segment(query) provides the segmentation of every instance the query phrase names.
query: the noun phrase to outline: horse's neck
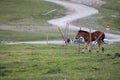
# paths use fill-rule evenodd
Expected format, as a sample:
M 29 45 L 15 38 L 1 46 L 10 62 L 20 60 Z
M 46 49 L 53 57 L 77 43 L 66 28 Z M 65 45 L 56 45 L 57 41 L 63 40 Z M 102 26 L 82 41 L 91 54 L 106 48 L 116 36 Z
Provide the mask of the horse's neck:
M 84 33 L 80 36 L 85 37 L 86 37 L 90 34 L 88 33 Z
M 86 41 L 87 41 L 89 37 L 89 33 L 85 33 L 81 35 L 85 40 Z

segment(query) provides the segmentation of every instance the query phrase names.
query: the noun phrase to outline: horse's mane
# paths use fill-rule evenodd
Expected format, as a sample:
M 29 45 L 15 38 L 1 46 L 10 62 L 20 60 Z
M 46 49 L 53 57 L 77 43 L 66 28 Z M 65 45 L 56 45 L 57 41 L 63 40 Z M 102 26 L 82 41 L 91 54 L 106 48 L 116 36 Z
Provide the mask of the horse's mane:
M 88 32 L 83 30 L 79 30 L 79 32 L 90 33 Z

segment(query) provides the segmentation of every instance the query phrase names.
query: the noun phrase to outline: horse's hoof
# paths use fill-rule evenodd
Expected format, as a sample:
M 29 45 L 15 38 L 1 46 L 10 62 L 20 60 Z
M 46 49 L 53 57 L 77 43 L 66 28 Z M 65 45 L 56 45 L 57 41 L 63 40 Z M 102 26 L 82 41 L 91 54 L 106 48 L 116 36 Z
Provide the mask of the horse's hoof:
M 82 52 L 83 53 L 86 51 L 83 49 Z
M 83 51 L 80 53 L 84 54 L 86 52 Z
M 89 50 L 90 53 L 93 51 Z
M 95 51 L 98 53 L 99 53 L 99 51 Z
M 104 48 L 102 46 L 102 51 L 104 54 Z

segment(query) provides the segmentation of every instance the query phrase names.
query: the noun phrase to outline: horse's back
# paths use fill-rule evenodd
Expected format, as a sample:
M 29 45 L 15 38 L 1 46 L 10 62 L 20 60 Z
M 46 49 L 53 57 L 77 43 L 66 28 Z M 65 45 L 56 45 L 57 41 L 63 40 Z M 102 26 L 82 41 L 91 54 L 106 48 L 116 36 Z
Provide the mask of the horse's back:
M 104 41 L 105 36 L 104 32 L 98 31 L 96 31 L 92 33 L 93 38 L 96 39 Z

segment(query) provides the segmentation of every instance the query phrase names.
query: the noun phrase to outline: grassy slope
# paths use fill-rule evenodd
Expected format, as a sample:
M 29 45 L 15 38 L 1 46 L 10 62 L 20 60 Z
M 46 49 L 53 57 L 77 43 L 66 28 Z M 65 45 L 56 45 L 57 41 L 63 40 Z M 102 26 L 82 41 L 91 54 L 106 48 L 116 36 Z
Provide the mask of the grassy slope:
M 94 54 L 88 55 L 90 54 L 78 54 L 77 49 L 77 45 L 71 45 L 67 48 L 64 47 L 60 45 L 4 45 L 0 44 L 0 80 L 119 80 L 120 78 L 120 72 L 119 68 L 120 64 L 120 53 L 119 46 L 106 46 L 106 51 L 107 52 L 98 54 L 94 51 L 97 48 L 94 48 L 93 53 Z
M 63 16 L 65 15 L 65 11 L 64 8 L 56 4 L 55 4 L 41 0 L 0 0 L 0 24 L 16 25 L 42 25 L 40 26 L 44 25 L 48 25 L 47 22 L 47 20 L 54 18 Z M 54 9 L 58 9 L 57 10 L 47 15 L 43 15 L 43 14 L 48 12 Z
M 59 6 L 59 5 L 48 2 L 41 0 L 0 0 L 0 25 L 4 24 L 7 25 L 31 25 L 46 26 L 48 25 L 47 20 L 54 18 L 57 18 L 65 15 L 65 11 L 64 7 Z M 46 38 L 46 32 L 42 31 L 38 32 L 20 32 L 14 31 L 0 30 L 0 42 L 1 40 L 12 41 L 28 41 L 45 40 Z M 53 33 L 48 33 L 50 37 L 49 39 L 61 39 L 60 33 L 54 33 L 54 31 L 53 29 Z M 58 9 L 57 10 L 47 15 L 42 15 L 52 10 L 54 9 Z M 52 30 L 51 28 L 50 32 Z
M 27 32 L 23 31 L 16 31 L 4 30 L 0 30 L 0 42 L 3 41 L 9 41 L 7 42 L 12 41 L 40 41 L 44 40 L 45 41 L 47 37 L 48 34 L 48 40 L 63 40 L 62 36 L 58 29 L 56 28 L 48 28 L 51 30 L 47 31 L 42 30 L 44 31 L 40 30 L 42 31 L 30 32 L 25 31 Z M 76 32 L 72 31 L 69 31 L 68 33 L 68 37 L 72 39 L 74 38 L 75 34 L 74 33 Z M 64 34 L 65 31 L 62 29 L 61 30 Z M 72 33 L 74 34 L 71 34 Z
M 49 32 L 45 33 L 47 32 L 42 31 L 38 32 L 25 32 L 21 31 L 23 32 L 18 31 L 20 32 L 16 31 L 2 30 L 0 30 L 0 41 L 9 41 L 7 42 L 12 41 L 35 41 L 46 40 L 46 37 L 47 33 L 48 33 L 48 39 L 51 40 L 61 40 L 62 38 L 60 33 L 58 32 L 53 32 L 55 31 L 51 32 Z
M 96 54 L 94 50 L 92 55 L 84 54 L 77 54 L 77 46 L 75 45 L 71 45 L 67 50 L 65 47 L 56 45 L 4 45 L 0 44 L 0 80 L 66 80 L 64 79 L 69 80 L 119 80 L 120 78 L 119 76 L 120 74 L 119 68 L 120 64 L 119 58 L 117 53 L 120 53 L 119 46 L 107 46 L 106 48 L 106 52 L 103 54 Z M 2 35 L 4 39 L 4 37 L 7 39 L 13 37 L 12 39 L 16 38 L 19 40 L 26 40 L 26 38 L 30 38 L 27 36 L 34 36 L 31 39 L 35 38 L 35 35 L 37 35 L 36 40 L 38 36 L 39 38 L 39 31 L 38 33 L 36 32 L 32 34 L 28 32 L 18 32 L 4 31 L 0 31 L 0 37 L 0 39 Z M 1 18 L 0 22 L 3 24 L 7 22 L 7 24 L 18 24 L 17 21 L 21 21 L 20 25 L 21 24 L 30 24 L 29 23 L 29 18 L 23 19 L 23 22 L 22 21 L 21 19 L 14 20 L 16 18 L 10 17 L 12 15 L 6 14 L 5 14 L 0 11 L 1 12 L 0 14 L 4 15 L 6 16 L 1 16 Z M 16 2 L 17 1 L 41 1 L 43 0 L 14 0 Z M 2 1 L 4 1 L 6 5 L 7 4 L 6 1 L 10 2 L 13 1 L 13 0 L 1 0 L 0 3 L 0 5 Z M 4 20 L 2 17 L 6 17 L 10 19 L 6 20 L 8 19 Z M 40 23 L 38 23 L 36 21 L 38 20 L 37 18 L 35 22 L 35 25 Z M 28 22 L 26 22 L 24 23 L 24 21 L 28 21 Z M 33 22 L 34 25 L 34 22 L 35 21 L 32 21 L 31 23 Z M 1 33 L 4 33 L 4 35 L 2 34 Z M 1 7 L 0 10 L 2 9 Z M 10 20 L 12 19 L 13 21 Z
M 105 4 L 99 8 L 100 12 L 100 16 L 101 15 L 104 17 L 100 20 L 99 21 L 102 26 L 106 26 L 106 24 L 110 24 L 111 25 L 111 29 L 114 30 L 120 31 L 120 26 L 119 28 L 120 24 L 120 1 L 118 0 L 102 0 L 107 2 L 105 3 L 107 4 Z M 114 16 L 115 16 L 115 17 L 114 18 Z

